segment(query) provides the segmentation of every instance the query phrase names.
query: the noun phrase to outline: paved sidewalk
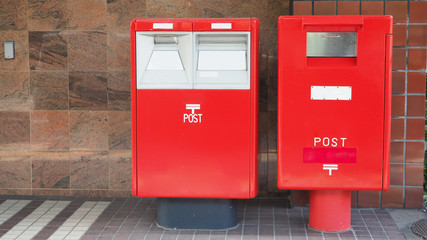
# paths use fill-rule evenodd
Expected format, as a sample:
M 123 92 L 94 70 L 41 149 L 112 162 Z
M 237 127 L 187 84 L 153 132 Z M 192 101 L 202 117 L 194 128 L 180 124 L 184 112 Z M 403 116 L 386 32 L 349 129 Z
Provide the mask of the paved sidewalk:
M 414 234 L 410 228 L 413 223 L 421 219 L 426 218 L 427 218 L 427 214 L 421 211 L 421 209 L 387 209 L 388 212 L 391 216 L 399 229 L 405 237 L 405 239 L 412 240 L 417 240 L 421 239 L 420 237 Z
M 395 222 L 387 210 L 379 209 L 352 209 L 352 230 L 342 233 L 322 233 L 308 229 L 308 208 L 290 208 L 284 199 L 263 199 L 239 200 L 239 217 L 240 223 L 237 228 L 225 231 L 189 230 L 167 230 L 157 227 L 155 222 L 156 214 L 156 199 L 144 198 L 100 198 L 66 197 L 5 196 L 0 196 L 0 239 L 125 239 L 144 239 L 148 240 L 161 239 L 172 239 L 176 240 L 187 239 L 195 240 L 204 239 L 208 240 L 261 239 L 344 239 L 355 239 L 359 240 L 372 239 L 405 239 Z

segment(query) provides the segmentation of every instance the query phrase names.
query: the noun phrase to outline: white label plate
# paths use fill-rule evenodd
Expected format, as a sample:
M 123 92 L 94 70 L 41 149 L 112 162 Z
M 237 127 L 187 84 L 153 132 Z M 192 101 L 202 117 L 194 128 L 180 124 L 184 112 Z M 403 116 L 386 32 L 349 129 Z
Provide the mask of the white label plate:
M 351 100 L 352 96 L 352 87 L 350 86 L 311 86 L 311 100 Z
M 153 29 L 173 29 L 173 23 L 153 23 Z
M 230 23 L 211 23 L 211 29 L 232 29 L 232 24 Z

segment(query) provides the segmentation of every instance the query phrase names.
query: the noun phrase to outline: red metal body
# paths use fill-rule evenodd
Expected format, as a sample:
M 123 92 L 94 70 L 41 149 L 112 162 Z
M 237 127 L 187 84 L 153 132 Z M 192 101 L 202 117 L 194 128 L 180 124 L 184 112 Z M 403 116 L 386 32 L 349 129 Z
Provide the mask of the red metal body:
M 389 165 L 391 110 L 392 16 L 285 16 L 279 18 L 278 109 L 278 187 L 282 189 L 310 189 L 310 201 L 309 224 L 311 228 L 323 231 L 334 232 L 344 231 L 350 229 L 351 209 L 351 190 L 387 190 L 389 186 Z M 316 36 L 337 38 L 342 37 L 347 33 L 356 33 L 354 56 L 318 54 L 308 55 L 308 33 Z M 326 49 L 325 45 L 310 43 L 317 47 Z M 346 89 L 346 93 L 336 89 Z
M 258 192 L 257 173 L 258 79 L 258 35 L 259 23 L 257 19 L 134 19 L 131 26 L 132 116 L 132 167 L 133 195 L 143 197 L 212 198 L 254 198 Z M 137 89 L 136 82 L 136 49 L 135 34 L 139 31 L 157 31 L 153 27 L 153 23 L 173 23 L 173 29 L 160 29 L 164 31 L 184 31 L 188 32 L 219 31 L 211 28 L 211 23 L 231 23 L 232 28 L 223 31 L 243 31 L 250 32 L 251 47 L 250 68 L 250 89 Z M 198 122 L 189 123 L 184 114 L 191 114 L 191 110 L 186 109 L 186 104 L 200 104 L 200 109 L 194 111 L 199 117 L 193 120 Z
M 278 187 L 282 189 L 296 189 L 387 190 L 389 186 L 389 176 L 391 81 L 392 17 L 388 16 L 284 16 L 279 18 L 278 134 Z M 357 32 L 357 57 L 307 57 L 306 32 Z M 311 86 L 351 86 L 351 100 L 312 100 L 310 96 Z

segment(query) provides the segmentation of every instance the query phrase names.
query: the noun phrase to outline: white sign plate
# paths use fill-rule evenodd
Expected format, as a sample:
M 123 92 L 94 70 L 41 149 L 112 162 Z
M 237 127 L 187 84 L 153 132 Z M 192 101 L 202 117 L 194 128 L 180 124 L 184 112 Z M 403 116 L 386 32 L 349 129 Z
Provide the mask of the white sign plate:
M 232 29 L 232 24 L 230 23 L 211 23 L 211 29 Z
M 173 23 L 153 23 L 153 29 L 173 29 Z
M 311 100 L 351 100 L 352 96 L 352 87 L 348 86 L 311 86 Z

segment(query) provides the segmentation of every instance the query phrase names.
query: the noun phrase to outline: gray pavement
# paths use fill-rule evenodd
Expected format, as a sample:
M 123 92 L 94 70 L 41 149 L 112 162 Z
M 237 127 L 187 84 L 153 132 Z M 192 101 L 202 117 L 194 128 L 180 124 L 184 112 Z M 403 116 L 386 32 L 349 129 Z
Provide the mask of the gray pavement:
M 405 237 L 405 239 L 414 240 L 418 240 L 422 238 L 414 234 L 410 228 L 412 224 L 418 220 L 423 218 L 427 218 L 427 214 L 419 209 L 387 209 L 387 211 L 393 219 L 395 222 L 400 231 Z
M 306 240 L 316 239 L 321 240 L 331 239 L 348 240 L 383 240 L 422 239 L 412 233 L 410 229 L 411 224 L 419 219 L 426 218 L 426 214 L 419 209 L 382 209 L 352 208 L 351 230 L 341 233 L 330 233 L 313 231 L 308 226 L 309 210 L 305 207 L 298 207 L 290 208 L 290 203 L 281 199 L 261 199 L 239 200 L 238 214 L 239 218 L 239 227 L 233 229 L 217 231 L 203 230 L 167 230 L 156 226 L 156 215 L 157 203 L 156 199 L 146 198 L 117 198 L 73 197 L 10 196 L 0 196 L 0 239 L 34 239 L 39 240 L 54 239 L 81 239 L 85 240 L 118 239 L 146 239 L 195 240 L 199 239 L 214 240 L 275 240 L 284 239 L 295 240 L 299 239 Z

